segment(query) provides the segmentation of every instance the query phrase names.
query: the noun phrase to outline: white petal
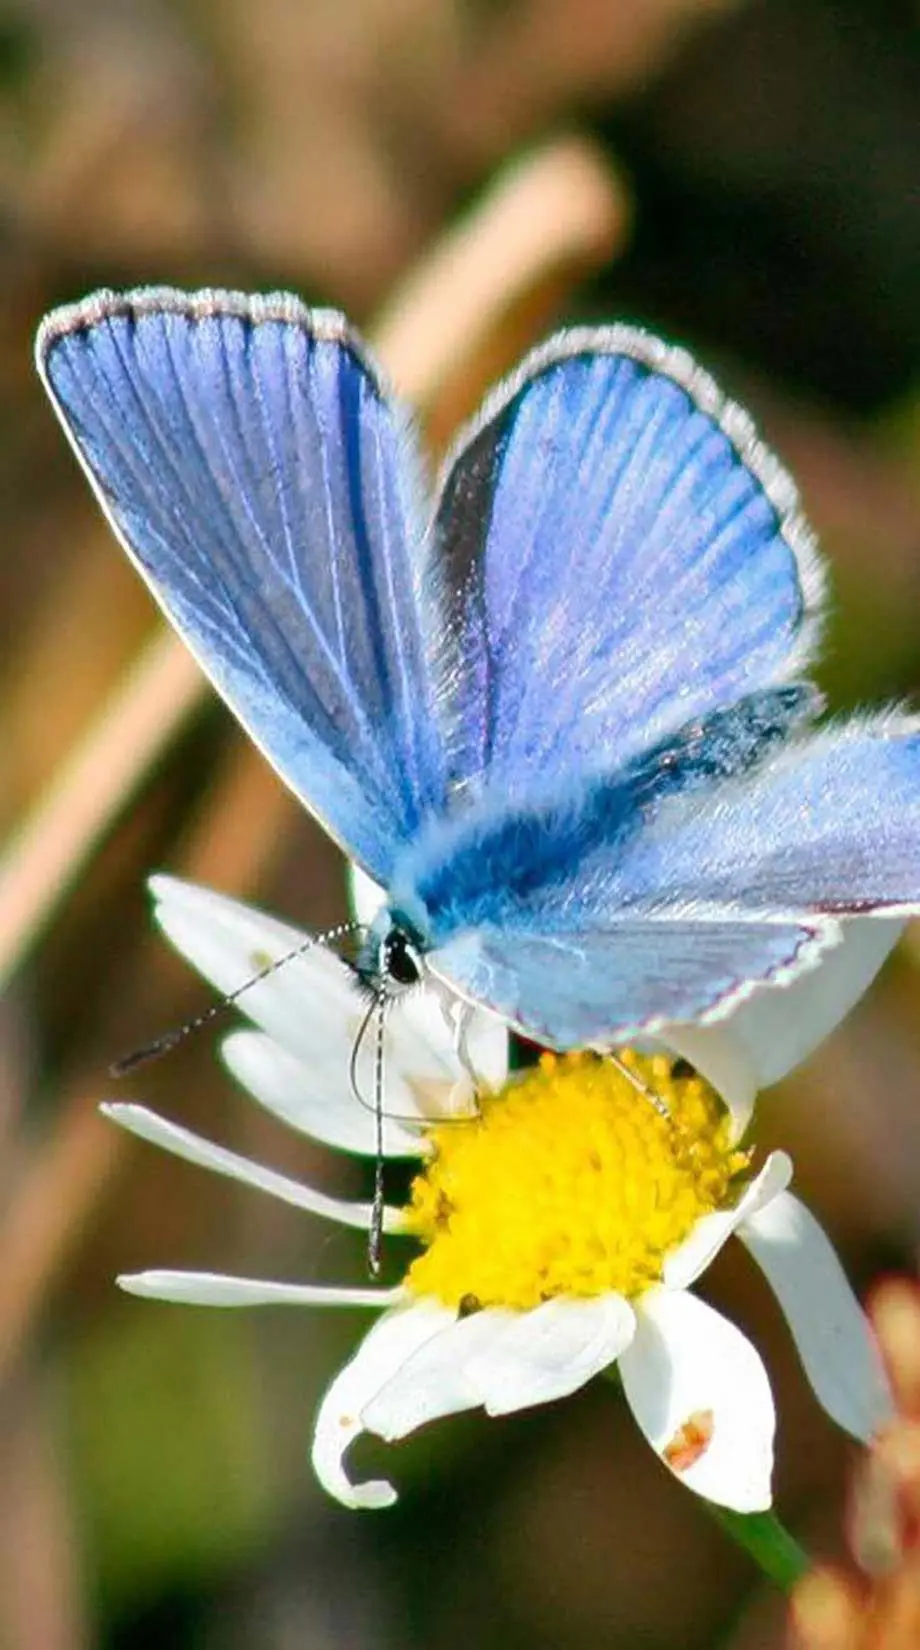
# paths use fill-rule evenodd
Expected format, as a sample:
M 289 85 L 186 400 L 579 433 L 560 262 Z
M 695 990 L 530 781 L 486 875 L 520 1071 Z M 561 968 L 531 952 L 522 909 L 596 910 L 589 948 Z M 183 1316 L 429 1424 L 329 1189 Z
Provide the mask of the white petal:
M 99 1108 L 104 1114 L 130 1132 L 192 1163 L 259 1190 L 298 1208 L 352 1227 L 369 1230 L 371 1205 L 336 1199 L 209 1141 L 139 1105 L 128 1103 L 106 1103 Z M 384 1212 L 384 1230 L 399 1230 L 402 1219 L 401 1210 L 387 1207 Z
M 786 1192 L 751 1215 L 737 1232 L 765 1274 L 787 1318 L 807 1376 L 820 1403 L 844 1430 L 865 1441 L 892 1416 L 892 1401 L 868 1322 L 847 1280 L 834 1248 L 813 1215 L 792 1193 Z
M 660 1289 L 645 1295 L 637 1308 L 637 1334 L 618 1362 L 624 1389 L 638 1423 L 653 1448 L 681 1481 L 701 1496 L 741 1512 L 763 1511 L 771 1505 L 772 1446 L 776 1420 L 768 1378 L 760 1357 L 743 1333 L 695 1296 Z
M 783 990 L 766 990 L 756 993 L 723 1023 L 706 1028 L 677 1026 L 668 1029 L 661 1039 L 686 1056 L 740 1114 L 758 1090 L 776 1082 L 808 1057 L 839 1023 L 867 989 L 905 927 L 901 918 L 861 917 L 843 921 L 841 942 L 827 952 L 818 965 Z
M 234 1308 L 273 1305 L 343 1306 L 365 1308 L 385 1308 L 395 1304 L 403 1297 L 400 1289 L 367 1289 L 291 1284 L 203 1272 L 158 1269 L 136 1274 L 120 1275 L 116 1281 L 121 1289 L 132 1295 L 174 1303 L 204 1305 Z
M 557 1300 L 525 1313 L 489 1308 L 456 1320 L 414 1354 L 362 1410 L 364 1427 L 389 1441 L 403 1437 L 428 1421 L 481 1405 L 497 1415 L 568 1395 L 614 1361 L 634 1332 L 635 1318 L 627 1303 L 614 1295 L 590 1301 Z
M 372 1108 L 362 1103 L 341 1078 L 341 1054 L 319 1044 L 310 1063 L 295 1056 L 265 1034 L 252 1030 L 232 1033 L 222 1044 L 222 1054 L 231 1072 L 249 1093 L 274 1115 L 298 1131 L 337 1149 L 373 1157 L 376 1152 L 376 1123 Z M 386 1113 L 383 1122 L 383 1155 L 390 1157 L 421 1156 L 427 1148 L 419 1133 Z M 397 1084 L 387 1081 L 386 1105 L 394 1101 Z M 411 1106 L 413 1096 L 399 1094 L 398 1100 Z M 388 1078 L 395 1075 L 390 1067 Z
M 673 1024 L 662 1031 L 660 1040 L 668 1050 L 688 1060 L 722 1098 L 733 1119 L 732 1138 L 739 1141 L 745 1133 L 752 1117 L 758 1089 L 757 1073 L 741 1040 L 732 1033 L 737 1014 L 732 1019 L 709 1026 Z
M 340 1052 L 342 1085 L 348 1085 L 348 1057 L 367 1008 L 352 970 L 330 949 L 310 942 L 308 935 L 240 902 L 170 877 L 156 876 L 149 882 L 156 901 L 153 914 L 166 936 L 221 993 L 228 994 L 247 986 L 239 1000 L 240 1010 L 293 1053 L 312 1059 L 321 1046 Z M 291 958 L 265 978 L 249 984 L 268 962 Z M 309 948 L 294 956 L 290 953 L 307 944 Z
M 350 905 L 358 921 L 369 928 L 372 924 L 375 918 L 385 903 L 385 892 L 365 871 L 353 862 L 349 862 L 347 870 L 347 879 Z
M 702 1218 L 685 1241 L 666 1258 L 663 1269 L 664 1284 L 671 1289 L 686 1289 L 707 1269 L 727 1240 L 748 1217 L 784 1191 L 791 1181 L 793 1169 L 791 1159 L 783 1152 L 772 1152 L 759 1173 L 749 1185 L 734 1209 L 714 1212 Z
M 488 1308 L 452 1322 L 411 1357 L 363 1409 L 362 1418 L 366 1428 L 389 1441 L 401 1438 L 428 1421 L 477 1406 L 482 1402 L 481 1393 L 469 1373 L 471 1362 L 486 1351 L 513 1319 L 513 1314 L 503 1310 Z
M 469 1359 L 464 1372 L 490 1415 L 499 1415 L 568 1396 L 616 1360 L 635 1333 L 635 1314 L 625 1299 L 610 1294 L 592 1299 L 555 1298 L 530 1311 L 516 1314 L 493 1341 Z
M 454 1314 L 432 1300 L 421 1300 L 392 1308 L 373 1326 L 352 1359 L 333 1381 L 322 1402 L 316 1420 L 312 1456 L 314 1470 L 326 1490 L 345 1505 L 354 1508 L 375 1508 L 390 1505 L 397 1498 L 393 1487 L 386 1481 L 372 1481 L 355 1485 L 350 1482 L 344 1470 L 344 1454 L 363 1428 L 361 1416 L 378 1391 L 427 1340 L 442 1333 L 454 1320 Z

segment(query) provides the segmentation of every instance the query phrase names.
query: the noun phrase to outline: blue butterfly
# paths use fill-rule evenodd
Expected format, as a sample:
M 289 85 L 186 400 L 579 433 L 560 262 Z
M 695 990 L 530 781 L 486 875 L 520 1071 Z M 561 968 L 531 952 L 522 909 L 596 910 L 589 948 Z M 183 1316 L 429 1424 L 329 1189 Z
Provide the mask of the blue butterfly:
M 306 310 L 293 296 L 147 289 L 121 295 L 104 291 L 47 317 L 37 340 L 39 371 L 110 522 L 177 629 L 259 747 L 342 848 L 388 891 L 362 967 L 387 992 L 431 976 L 550 1047 L 617 1045 L 669 1022 L 720 1018 L 759 987 L 789 983 L 838 942 L 847 916 L 920 909 L 920 727 L 895 712 L 814 730 L 820 697 L 804 676 L 820 634 L 824 574 L 791 481 L 741 412 L 684 352 L 627 326 L 560 332 L 492 393 L 449 457 L 432 505 L 413 430 L 360 339 L 338 313 Z

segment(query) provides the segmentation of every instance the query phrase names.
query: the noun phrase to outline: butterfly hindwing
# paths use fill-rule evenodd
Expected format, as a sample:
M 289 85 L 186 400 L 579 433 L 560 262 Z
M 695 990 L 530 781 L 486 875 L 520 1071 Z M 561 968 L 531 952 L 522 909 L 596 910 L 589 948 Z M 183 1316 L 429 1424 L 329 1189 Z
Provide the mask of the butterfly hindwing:
M 352 856 L 385 882 L 398 848 L 443 801 L 442 755 L 419 617 L 417 552 L 426 523 L 413 492 L 415 459 L 410 436 L 344 319 L 328 311 L 310 312 L 291 297 L 149 289 L 121 296 L 104 292 L 49 317 L 38 336 L 39 367 L 66 429 L 115 528 L 171 619 L 243 724 L 286 780 Z
M 792 741 L 771 760 L 743 776 L 712 787 L 662 813 L 646 831 L 635 836 L 617 868 L 609 867 L 608 910 L 617 909 L 623 900 L 721 900 L 741 912 L 765 909 L 850 917 L 868 912 L 912 913 L 920 902 L 920 722 L 895 713 L 824 728 Z
M 525 1036 L 558 1050 L 581 1045 L 603 1047 L 626 1043 L 676 1021 L 717 1017 L 750 996 L 753 982 L 784 984 L 811 965 L 840 937 L 837 925 L 761 919 L 741 921 L 730 911 L 699 907 L 659 914 L 625 913 L 604 929 L 590 928 L 554 935 L 494 928 L 463 934 L 430 958 L 433 971 L 468 1000 L 491 1008 Z
M 778 756 L 741 775 L 667 793 L 656 812 L 637 818 L 628 796 L 588 785 L 566 811 L 542 815 L 539 834 L 546 876 L 524 903 L 518 896 L 514 841 L 495 821 L 464 846 L 465 857 L 488 866 L 480 881 L 490 898 L 449 910 L 449 930 L 433 949 L 431 964 L 461 995 L 487 1004 L 537 1039 L 561 1047 L 580 1041 L 614 1043 L 670 1021 L 703 1019 L 726 1012 L 759 984 L 787 984 L 841 938 L 840 920 L 873 913 L 881 920 L 920 912 L 920 726 L 904 718 L 890 716 L 796 739 Z M 571 854 L 585 811 L 585 852 Z M 442 886 L 451 887 L 450 863 L 445 864 Z
M 805 667 L 816 642 L 822 594 L 821 568 L 790 479 L 757 439 L 749 420 L 687 356 L 628 326 L 565 332 L 537 352 L 487 401 L 481 417 L 461 440 L 443 478 L 437 528 L 448 621 L 445 630 L 453 687 L 450 728 L 451 782 L 523 800 L 538 776 L 554 775 L 561 787 L 588 771 L 611 771 L 683 725 L 762 687 L 791 680 Z

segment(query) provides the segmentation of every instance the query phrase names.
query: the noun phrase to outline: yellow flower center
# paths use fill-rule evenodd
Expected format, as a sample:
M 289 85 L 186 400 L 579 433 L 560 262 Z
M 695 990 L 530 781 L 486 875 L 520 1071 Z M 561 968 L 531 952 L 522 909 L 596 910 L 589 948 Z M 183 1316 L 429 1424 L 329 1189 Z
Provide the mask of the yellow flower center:
M 432 1157 L 413 1183 L 404 1228 L 427 1246 L 408 1269 L 407 1288 L 463 1310 L 496 1305 L 524 1311 L 558 1294 L 588 1297 L 614 1291 L 633 1299 L 661 1278 L 664 1258 L 687 1237 L 701 1216 L 736 1203 L 750 1158 L 731 1143 L 731 1119 L 714 1091 L 697 1075 L 661 1056 L 643 1057 L 629 1051 L 621 1058 L 663 1102 L 665 1117 L 612 1062 L 590 1054 L 543 1055 L 539 1066 L 516 1076 L 500 1092 L 481 1097 L 479 1115 L 430 1127 Z

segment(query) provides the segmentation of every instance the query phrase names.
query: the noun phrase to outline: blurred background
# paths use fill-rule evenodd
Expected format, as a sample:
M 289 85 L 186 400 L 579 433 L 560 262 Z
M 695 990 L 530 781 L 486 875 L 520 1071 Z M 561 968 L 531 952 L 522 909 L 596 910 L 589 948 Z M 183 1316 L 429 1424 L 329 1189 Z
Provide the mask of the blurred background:
M 42 311 L 102 284 L 282 286 L 347 309 L 375 340 L 397 383 L 419 404 L 433 451 L 523 347 L 562 321 L 629 317 L 688 343 L 747 406 L 796 474 L 833 568 L 834 612 L 822 677 L 835 708 L 915 695 L 920 684 L 920 53 L 914 0 L 166 0 L 6 0 L 0 15 L 0 817 L 0 1503 L 0 1645 L 5 1650 L 357 1649 L 769 1647 L 783 1642 L 782 1607 L 701 1510 L 659 1467 L 608 1386 L 499 1424 L 475 1415 L 437 1426 L 391 1454 L 400 1506 L 380 1516 L 346 1514 L 312 1481 L 306 1451 L 317 1397 L 362 1327 L 345 1315 L 220 1314 L 143 1304 L 115 1292 L 115 1271 L 178 1264 L 332 1282 L 362 1277 L 361 1243 L 125 1139 L 96 1117 L 109 1061 L 208 1003 L 207 992 L 149 930 L 144 877 L 161 867 L 239 893 L 307 925 L 328 925 L 343 913 L 342 866 L 158 627 L 150 602 L 100 519 L 33 374 L 30 340 Z M 762 1102 L 762 1138 L 793 1151 L 800 1189 L 831 1231 L 860 1290 L 884 1269 L 914 1265 L 920 1204 L 920 940 L 909 934 L 871 995 L 805 1070 Z M 763 1347 L 779 1394 L 779 1510 L 805 1542 L 834 1551 L 849 1448 L 808 1395 L 777 1311 L 744 1258 L 725 1257 L 705 1285 Z M 354 1173 L 291 1137 L 235 1092 L 204 1034 L 121 1089 L 275 1166 L 355 1190 Z

